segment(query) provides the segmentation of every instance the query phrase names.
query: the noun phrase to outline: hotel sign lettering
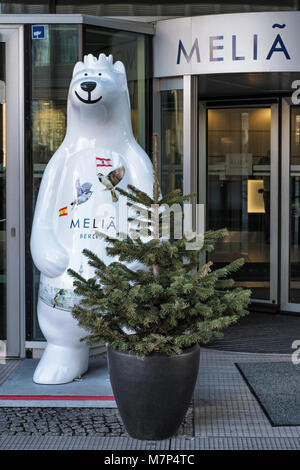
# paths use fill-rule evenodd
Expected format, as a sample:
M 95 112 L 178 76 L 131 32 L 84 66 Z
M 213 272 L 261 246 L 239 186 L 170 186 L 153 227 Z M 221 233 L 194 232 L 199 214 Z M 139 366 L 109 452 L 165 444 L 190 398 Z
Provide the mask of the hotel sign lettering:
M 251 72 L 263 72 L 300 71 L 300 49 L 298 45 L 300 41 L 300 12 L 270 12 L 266 13 L 256 13 L 215 15 L 159 21 L 156 28 L 156 35 L 154 39 L 154 77 L 174 76 L 190 74 L 230 73 Z

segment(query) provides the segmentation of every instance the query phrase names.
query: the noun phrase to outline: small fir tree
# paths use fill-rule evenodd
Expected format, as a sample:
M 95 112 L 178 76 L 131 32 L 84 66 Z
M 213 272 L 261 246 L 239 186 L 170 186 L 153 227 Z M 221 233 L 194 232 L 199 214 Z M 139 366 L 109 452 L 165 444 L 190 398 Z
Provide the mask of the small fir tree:
M 73 307 L 73 315 L 78 321 L 79 325 L 91 333 L 83 339 L 89 344 L 108 343 L 114 348 L 132 353 L 142 358 L 154 352 L 164 353 L 168 355 L 180 354 L 183 349 L 191 346 L 198 342 L 207 343 L 213 336 L 222 337 L 221 331 L 248 313 L 247 308 L 251 291 L 234 287 L 234 281 L 229 276 L 243 265 L 244 261 L 241 257 L 222 268 L 214 270 L 211 261 L 200 265 L 200 255 L 213 251 L 216 241 L 228 235 L 226 230 L 209 231 L 204 234 L 202 248 L 187 250 L 185 245 L 188 241 L 185 236 L 179 239 L 166 240 L 161 237 L 164 221 L 162 209 L 165 205 L 182 204 L 194 195 L 183 196 L 180 190 L 175 190 L 162 197 L 159 192 L 157 154 L 155 150 L 154 155 L 154 177 L 153 198 L 131 185 L 128 185 L 128 192 L 117 188 L 120 193 L 128 198 L 128 205 L 139 211 L 141 207 L 146 208 L 148 216 L 156 212 L 158 222 L 158 236 L 144 237 L 111 238 L 104 235 L 107 243 L 107 253 L 119 260 L 107 265 L 95 254 L 89 250 L 83 250 L 83 254 L 88 258 L 88 263 L 95 269 L 93 278 L 85 279 L 78 273 L 69 268 L 69 273 L 74 279 L 75 293 L 80 296 L 79 303 Z M 132 270 L 127 265 L 134 261 L 140 262 L 140 269 Z M 145 217 L 139 220 L 148 225 L 153 234 L 153 225 Z

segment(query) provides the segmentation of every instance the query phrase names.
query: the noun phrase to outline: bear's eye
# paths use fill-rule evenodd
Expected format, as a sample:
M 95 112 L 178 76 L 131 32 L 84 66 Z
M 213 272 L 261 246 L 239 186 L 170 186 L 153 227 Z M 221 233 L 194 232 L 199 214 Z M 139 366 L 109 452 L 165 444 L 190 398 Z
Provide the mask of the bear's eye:
M 99 73 L 97 74 L 100 76 L 103 74 Z
M 88 73 L 84 73 L 84 76 L 88 76 Z

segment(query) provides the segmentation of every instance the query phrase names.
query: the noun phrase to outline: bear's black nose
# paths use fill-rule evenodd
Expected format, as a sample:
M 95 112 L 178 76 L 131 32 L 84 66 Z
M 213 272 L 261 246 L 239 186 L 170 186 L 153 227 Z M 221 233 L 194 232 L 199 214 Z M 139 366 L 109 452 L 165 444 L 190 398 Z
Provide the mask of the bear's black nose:
M 96 86 L 96 84 L 97 83 L 88 81 L 86 82 L 81 83 L 81 89 L 87 92 L 90 92 L 94 90 Z

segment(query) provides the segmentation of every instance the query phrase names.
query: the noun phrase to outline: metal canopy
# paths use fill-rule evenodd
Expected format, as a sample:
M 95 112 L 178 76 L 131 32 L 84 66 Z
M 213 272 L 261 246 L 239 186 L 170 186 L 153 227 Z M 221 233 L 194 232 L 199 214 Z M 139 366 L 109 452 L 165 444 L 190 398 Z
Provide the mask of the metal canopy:
M 102 17 L 89 15 L 75 14 L 25 14 L 21 15 L 15 14 L 2 14 L 0 17 L 0 24 L 79 24 L 84 24 L 97 26 L 101 26 L 106 28 L 119 29 L 126 31 L 131 31 L 145 34 L 154 35 L 155 33 L 155 29 L 154 24 L 121 19 L 116 19 L 109 17 Z

